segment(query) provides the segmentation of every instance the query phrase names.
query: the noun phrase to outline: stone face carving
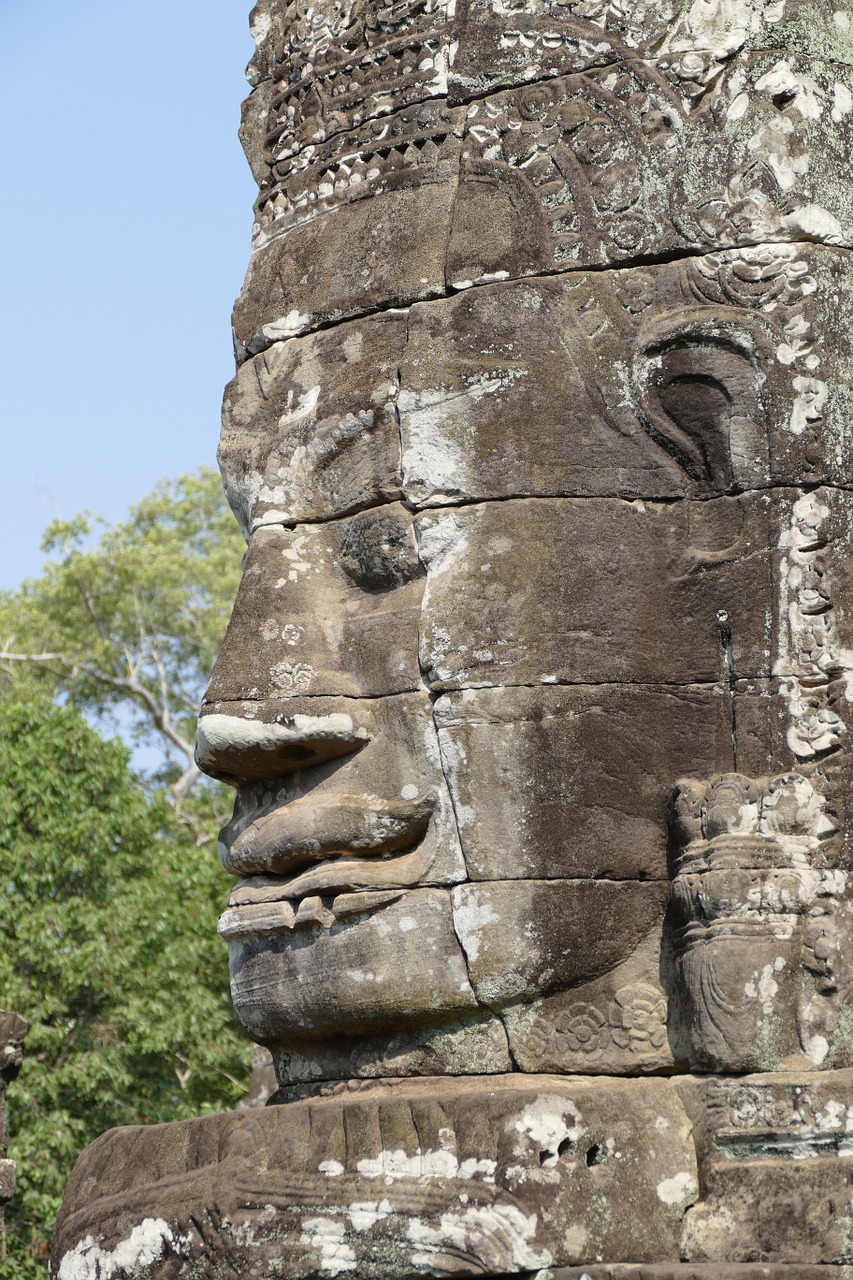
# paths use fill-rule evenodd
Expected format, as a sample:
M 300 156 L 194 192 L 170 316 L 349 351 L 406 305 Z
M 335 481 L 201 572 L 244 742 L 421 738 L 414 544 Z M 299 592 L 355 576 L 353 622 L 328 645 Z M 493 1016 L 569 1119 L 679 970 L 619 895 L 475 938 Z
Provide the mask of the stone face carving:
M 251 264 L 234 316 L 238 372 L 226 391 L 220 459 L 227 493 L 249 544 L 242 587 L 199 719 L 198 762 L 238 792 L 219 854 L 237 881 L 221 920 L 237 1017 L 273 1058 L 279 1087 L 268 1110 L 106 1136 L 80 1159 L 56 1230 L 56 1280 L 298 1277 L 541 1274 L 556 1280 L 812 1280 L 853 1266 L 850 1184 L 853 1089 L 850 754 L 853 689 L 853 217 L 849 183 L 853 121 L 853 10 L 822 0 L 260 0 L 242 138 L 259 187 Z

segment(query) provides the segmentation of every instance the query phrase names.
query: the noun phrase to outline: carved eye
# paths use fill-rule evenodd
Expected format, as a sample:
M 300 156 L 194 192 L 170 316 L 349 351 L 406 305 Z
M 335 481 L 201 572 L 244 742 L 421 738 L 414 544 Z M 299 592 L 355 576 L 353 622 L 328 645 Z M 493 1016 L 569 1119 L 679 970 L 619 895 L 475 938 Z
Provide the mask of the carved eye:
M 411 518 L 398 504 L 368 510 L 341 523 L 342 528 L 338 552 L 339 563 L 349 579 L 356 585 L 367 591 L 387 591 L 402 585 L 423 573 L 417 551 Z
M 710 338 L 672 344 L 648 353 L 646 404 L 649 432 L 693 479 L 715 490 L 724 490 L 731 487 L 735 478 L 733 460 L 748 447 L 747 441 L 754 435 L 754 424 L 761 414 L 760 388 L 762 376 L 750 357 L 732 344 Z

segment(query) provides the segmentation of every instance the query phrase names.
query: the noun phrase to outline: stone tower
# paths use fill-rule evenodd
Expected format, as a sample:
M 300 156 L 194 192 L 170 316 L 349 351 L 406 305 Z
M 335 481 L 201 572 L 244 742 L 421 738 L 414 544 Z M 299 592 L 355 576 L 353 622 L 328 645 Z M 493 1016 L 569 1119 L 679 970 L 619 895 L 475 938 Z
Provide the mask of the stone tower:
M 853 722 L 853 210 L 853 6 L 831 0 L 260 0 L 242 139 L 259 187 L 251 264 L 234 316 L 238 372 L 226 391 L 220 459 L 228 495 L 249 543 L 244 578 L 200 716 L 198 763 L 238 792 L 220 857 L 237 882 L 221 920 L 237 1016 L 274 1060 L 279 1088 L 266 1109 L 106 1134 L 77 1162 L 56 1232 L 55 1280 L 242 1280 L 543 1275 L 571 1280 L 817 1280 L 853 1265 L 853 953 L 849 727 Z

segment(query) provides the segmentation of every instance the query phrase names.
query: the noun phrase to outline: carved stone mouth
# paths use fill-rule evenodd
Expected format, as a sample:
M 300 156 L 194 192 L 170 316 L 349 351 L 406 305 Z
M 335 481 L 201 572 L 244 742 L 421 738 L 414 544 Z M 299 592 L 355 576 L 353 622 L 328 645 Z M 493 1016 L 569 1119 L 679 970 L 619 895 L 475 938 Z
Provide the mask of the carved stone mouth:
M 307 924 L 331 924 L 329 903 L 351 897 L 363 904 L 378 896 L 389 902 L 402 891 L 424 881 L 435 857 L 435 839 L 431 838 L 434 798 L 431 794 L 412 805 L 383 805 L 381 809 L 349 806 L 332 812 L 317 807 L 311 816 L 324 834 L 309 842 L 301 829 L 302 843 L 294 839 L 294 825 L 285 809 L 271 812 L 264 821 L 264 849 L 240 847 L 241 833 L 228 848 L 219 847 L 225 869 L 244 875 L 229 895 L 226 928 L 246 932 L 281 932 Z M 354 906 L 341 907 L 337 914 L 357 914 Z M 343 834 L 348 843 L 334 838 Z
M 235 889 L 229 897 L 229 906 L 219 919 L 218 934 L 226 940 L 287 934 L 298 930 L 329 929 L 335 924 L 348 923 L 356 917 L 370 915 L 399 899 L 407 890 L 402 888 L 390 891 L 343 893 L 332 898 L 312 895 L 296 900 L 258 897 L 266 889 L 246 881 Z

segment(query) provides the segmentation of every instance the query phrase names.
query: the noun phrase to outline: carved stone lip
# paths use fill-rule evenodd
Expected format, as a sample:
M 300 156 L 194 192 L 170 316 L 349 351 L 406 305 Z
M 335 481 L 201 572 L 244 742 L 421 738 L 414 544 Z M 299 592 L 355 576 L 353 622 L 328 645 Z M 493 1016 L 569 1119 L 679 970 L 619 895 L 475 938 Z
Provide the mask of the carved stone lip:
M 369 916 L 396 901 L 409 890 L 402 888 L 386 891 L 345 893 L 323 899 L 318 895 L 305 896 L 299 901 L 259 896 L 271 888 L 266 877 L 258 877 L 242 882 L 229 897 L 229 906 L 219 919 L 218 934 L 227 941 L 280 935 L 311 928 L 330 928 L 335 925 L 348 924 L 356 917 Z M 264 886 L 257 885 L 257 880 L 265 880 Z
M 317 833 L 310 841 L 293 821 L 286 806 L 266 816 L 259 844 L 239 846 L 238 842 L 255 824 L 243 830 L 230 847 L 220 844 L 220 855 L 225 869 L 243 877 L 229 897 L 229 908 L 237 912 L 259 903 L 292 902 L 316 895 L 342 894 L 348 891 L 362 894 L 413 887 L 425 880 L 435 856 L 435 841 L 432 837 L 433 794 L 409 805 L 384 805 L 381 809 L 343 806 L 328 814 L 314 807 L 309 818 L 318 818 Z
M 318 864 L 329 864 L 338 867 L 352 859 L 371 867 L 378 860 L 409 851 L 422 841 L 430 825 L 435 807 L 435 795 L 431 792 L 415 801 L 385 801 L 372 797 L 340 796 L 317 803 L 307 796 L 252 817 L 230 822 L 220 834 L 219 853 L 225 870 L 240 876 L 263 875 L 302 879 L 301 873 Z M 284 897 L 302 896 L 300 891 L 280 894 Z M 349 887 L 346 879 L 336 887 Z

